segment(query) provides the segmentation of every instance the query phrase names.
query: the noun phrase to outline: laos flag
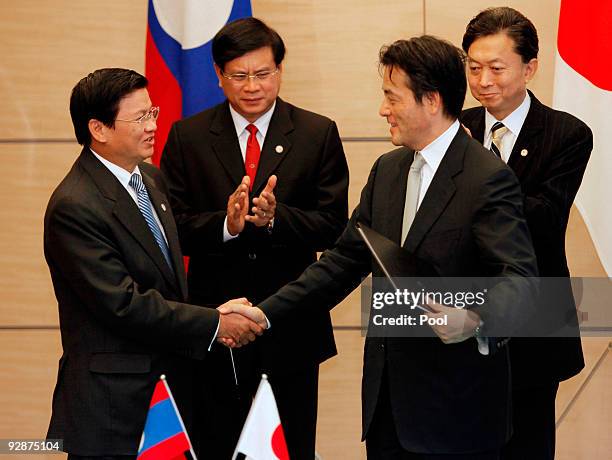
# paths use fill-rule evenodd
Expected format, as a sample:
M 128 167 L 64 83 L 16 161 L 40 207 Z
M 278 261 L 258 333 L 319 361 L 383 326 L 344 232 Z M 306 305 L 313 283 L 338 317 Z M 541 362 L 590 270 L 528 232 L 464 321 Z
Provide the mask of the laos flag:
M 154 390 L 139 447 L 137 460 L 177 460 L 196 459 L 186 430 L 164 375 L 162 375 Z
M 211 41 L 214 36 L 226 23 L 252 14 L 250 0 L 148 0 L 148 25 L 147 29 L 145 74 L 149 81 L 148 90 L 153 104 L 161 107 L 161 115 L 158 120 L 153 162 L 157 165 L 172 123 L 182 117 L 189 116 L 223 101 L 224 97 L 214 71 L 211 49 Z

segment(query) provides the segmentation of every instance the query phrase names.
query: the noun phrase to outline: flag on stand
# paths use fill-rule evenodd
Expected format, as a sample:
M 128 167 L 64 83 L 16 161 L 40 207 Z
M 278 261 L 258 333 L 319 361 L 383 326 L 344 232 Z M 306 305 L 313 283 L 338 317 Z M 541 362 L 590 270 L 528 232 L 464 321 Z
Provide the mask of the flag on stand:
M 153 162 L 158 165 L 172 123 L 182 117 L 189 116 L 223 101 L 224 98 L 214 71 L 211 50 L 211 41 L 214 36 L 226 23 L 242 17 L 252 16 L 250 0 L 148 0 L 148 25 L 147 29 L 145 74 L 149 81 L 148 90 L 154 105 L 160 106 L 161 114 L 158 120 Z
M 246 455 L 247 460 L 289 460 L 288 452 L 274 395 L 266 376 L 264 373 L 251 407 L 237 445 L 232 460 L 240 454 Z
M 582 120 L 592 129 L 594 138 L 594 148 L 576 201 L 576 205 L 585 221 L 594 244 L 606 272 L 612 277 L 612 205 L 610 179 L 612 175 L 612 140 L 610 136 L 612 129 L 612 50 L 612 0 L 561 0 L 558 32 L 553 107 L 571 113 Z
M 138 453 L 137 460 L 180 460 L 187 459 L 187 452 L 191 453 L 191 458 L 196 459 L 190 440 L 164 375 L 162 375 L 157 383 L 152 397 L 143 432 Z

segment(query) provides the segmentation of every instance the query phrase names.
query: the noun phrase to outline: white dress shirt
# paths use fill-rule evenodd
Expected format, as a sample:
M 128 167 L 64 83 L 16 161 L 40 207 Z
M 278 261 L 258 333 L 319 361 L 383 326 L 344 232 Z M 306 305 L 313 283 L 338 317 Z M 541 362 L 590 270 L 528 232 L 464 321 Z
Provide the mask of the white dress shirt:
M 255 125 L 257 129 L 256 137 L 261 150 L 263 146 L 272 115 L 273 115 L 276 103 L 276 100 L 270 109 L 264 114 L 252 123 L 247 120 L 234 109 L 230 103 L 229 107 L 231 116 L 234 123 L 243 161 L 245 161 L 247 140 L 250 134 L 248 130 L 246 129 L 249 124 Z M 238 235 L 231 235 L 228 230 L 227 223 L 227 216 L 225 217 L 223 228 L 223 241 L 226 242 L 234 238 L 238 237 Z
M 484 146 L 488 149 L 490 149 L 492 141 L 491 127 L 498 121 L 500 121 L 508 130 L 503 136 L 501 140 L 501 147 L 500 151 L 502 160 L 507 163 L 511 154 L 516 141 L 527 116 L 531 102 L 531 98 L 526 91 L 524 101 L 510 114 L 503 120 L 498 120 L 486 110 L 485 111 L 485 127 Z

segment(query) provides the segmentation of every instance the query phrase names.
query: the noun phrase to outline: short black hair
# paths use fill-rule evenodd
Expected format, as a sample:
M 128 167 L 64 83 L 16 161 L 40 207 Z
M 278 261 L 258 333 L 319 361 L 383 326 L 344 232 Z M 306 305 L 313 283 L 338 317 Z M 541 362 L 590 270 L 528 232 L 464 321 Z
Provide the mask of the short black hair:
M 72 90 L 70 101 L 70 112 L 78 144 L 89 147 L 91 143 L 91 134 L 88 126 L 89 120 L 95 119 L 113 129 L 118 111 L 121 99 L 137 89 L 147 88 L 148 80 L 142 75 L 132 70 L 119 68 L 105 68 L 96 70 L 80 80 Z
M 539 49 L 537 30 L 531 21 L 520 12 L 510 7 L 496 7 L 483 10 L 468 23 L 462 42 L 462 48 L 467 53 L 471 45 L 476 39 L 504 32 L 513 40 L 516 53 L 521 56 L 523 63 L 528 63 L 532 59 L 537 57 Z
M 276 66 L 280 65 L 284 58 L 285 54 L 285 46 L 283 41 L 279 34 L 273 29 L 268 26 L 262 21 L 253 17 L 248 17 L 235 20 L 225 25 L 214 37 L 212 43 L 212 53 L 215 64 L 223 71 L 227 62 L 240 57 L 252 51 L 269 46 L 272 50 Z
M 379 66 L 381 71 L 383 67 L 397 68 L 403 70 L 408 78 L 406 84 L 413 91 L 416 102 L 421 103 L 423 95 L 438 92 L 442 100 L 444 113 L 451 118 L 458 118 L 463 106 L 467 85 L 464 67 L 465 63 L 464 52 L 447 41 L 428 35 L 424 35 L 406 40 L 399 40 L 390 45 L 382 47 L 379 53 Z

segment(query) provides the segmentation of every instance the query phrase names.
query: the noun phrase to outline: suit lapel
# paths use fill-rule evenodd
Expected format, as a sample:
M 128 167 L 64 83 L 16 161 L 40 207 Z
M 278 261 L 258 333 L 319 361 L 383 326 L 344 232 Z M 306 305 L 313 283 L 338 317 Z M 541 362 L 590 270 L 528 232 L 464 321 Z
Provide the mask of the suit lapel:
M 244 163 L 234 125 L 229 109 L 229 104 L 226 100 L 226 103 L 219 107 L 209 128 L 211 133 L 216 135 L 217 139 L 213 141 L 212 148 L 220 162 L 223 166 L 236 185 L 238 185 L 246 174 Z
M 162 268 L 167 279 L 173 281 L 172 285 L 177 287 L 176 281 L 180 279 L 180 287 L 183 298 L 187 298 L 187 290 L 185 278 L 182 274 L 184 269 L 176 226 L 173 219 L 168 201 L 165 195 L 157 189 L 152 179 L 141 170 L 142 176 L 150 198 L 152 203 L 164 229 L 173 265 L 174 272 L 178 274 L 176 277 L 168 268 L 167 264 L 160 249 L 159 253 L 162 257 L 164 263 Z
M 480 107 L 477 112 L 473 120 L 467 128 L 470 129 L 472 137 L 484 145 L 485 132 L 484 134 L 485 128 L 485 109 L 482 107 Z
M 102 163 L 98 161 L 88 149 L 84 149 L 80 159 L 81 163 L 88 172 L 106 198 L 114 202 L 112 211 L 115 216 L 142 249 L 153 262 L 164 277 L 172 286 L 176 286 L 176 282 L 154 237 L 145 220 L 133 199 L 116 178 Z
M 436 172 L 420 206 L 417 212 L 413 223 L 408 233 L 404 246 L 409 252 L 414 252 L 432 226 L 443 212 L 456 191 L 456 187 L 453 178 L 456 174 L 462 170 L 464 153 L 469 138 L 461 127 L 449 146 Z
M 531 103 L 527 116 L 515 143 L 509 159 L 508 164 L 520 179 L 528 169 L 529 165 L 536 156 L 537 146 L 540 140 L 540 134 L 544 128 L 543 112 L 542 105 L 530 91 Z
M 275 110 L 270 121 L 270 123 L 262 149 L 254 184 L 253 189 L 253 194 L 258 195 L 266 184 L 268 179 L 274 172 L 290 151 L 292 144 L 286 135 L 292 131 L 294 127 L 289 114 L 289 110 L 287 104 L 278 97 L 276 104 Z

